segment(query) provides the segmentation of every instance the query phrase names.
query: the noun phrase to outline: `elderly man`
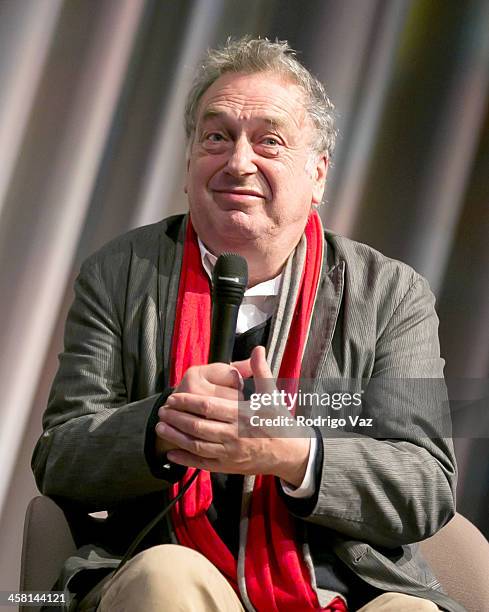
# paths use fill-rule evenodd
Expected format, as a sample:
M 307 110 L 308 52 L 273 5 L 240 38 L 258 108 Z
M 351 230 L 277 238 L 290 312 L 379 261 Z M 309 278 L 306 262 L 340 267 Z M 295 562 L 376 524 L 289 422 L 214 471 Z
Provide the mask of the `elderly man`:
M 190 212 L 118 237 L 85 262 L 76 285 L 76 296 L 67 321 L 65 344 L 44 421 L 45 431 L 34 452 L 33 467 L 41 491 L 72 511 L 108 510 L 108 517 L 99 533 L 68 561 L 60 584 L 76 596 L 71 607 L 84 610 L 250 610 L 265 611 L 346 610 L 378 611 L 463 610 L 440 591 L 439 584 L 412 544 L 438 531 L 454 514 L 455 462 L 451 445 L 437 425 L 425 396 L 406 405 L 369 403 L 361 415 L 386 424 L 385 431 L 396 432 L 412 419 L 422 433 L 402 440 L 398 435 L 328 437 L 316 426 L 306 436 L 272 437 L 263 427 L 247 436 L 240 435 L 238 406 L 243 399 L 243 379 L 253 379 L 257 393 L 266 391 L 274 378 L 382 380 L 442 377 L 434 301 L 425 280 L 404 264 L 388 259 L 368 247 L 323 231 L 316 208 L 321 201 L 334 140 L 332 108 L 322 86 L 295 58 L 286 43 L 244 39 L 209 52 L 190 93 L 186 111 L 188 150 L 186 187 Z M 217 255 L 230 251 L 243 255 L 249 266 L 249 284 L 239 313 L 232 364 L 209 363 L 210 278 Z M 142 542 L 137 554 L 115 574 L 111 573 L 136 533 L 183 490 L 183 496 Z

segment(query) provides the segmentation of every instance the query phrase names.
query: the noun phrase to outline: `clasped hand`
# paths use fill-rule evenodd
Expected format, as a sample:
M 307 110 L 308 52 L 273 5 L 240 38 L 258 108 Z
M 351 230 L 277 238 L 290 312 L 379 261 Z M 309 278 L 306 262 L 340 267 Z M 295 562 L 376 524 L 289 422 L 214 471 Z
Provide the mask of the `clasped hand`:
M 272 474 L 297 487 L 302 483 L 308 462 L 310 442 L 309 437 L 289 438 L 270 437 L 266 427 L 255 427 L 246 437 L 239 435 L 239 414 L 238 402 L 243 402 L 243 379 L 253 376 L 256 394 L 271 393 L 275 388 L 271 371 L 266 361 L 264 347 L 258 346 L 253 350 L 249 359 L 229 364 L 216 363 L 200 366 L 193 366 L 187 370 L 181 382 L 159 411 L 159 421 L 156 427 L 158 453 L 168 451 L 167 457 L 175 463 L 221 473 L 255 474 Z M 283 413 L 290 417 L 287 407 L 282 407 Z

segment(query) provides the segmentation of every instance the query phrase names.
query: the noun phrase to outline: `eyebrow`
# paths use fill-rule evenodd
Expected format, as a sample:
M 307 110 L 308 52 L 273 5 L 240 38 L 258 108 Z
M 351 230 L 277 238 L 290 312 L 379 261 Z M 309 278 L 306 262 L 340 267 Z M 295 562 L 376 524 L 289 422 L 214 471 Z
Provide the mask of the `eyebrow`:
M 270 116 L 256 116 L 253 120 L 259 121 L 266 124 L 273 129 L 279 129 L 285 127 L 288 123 L 282 118 Z M 232 118 L 229 114 L 223 111 L 220 111 L 216 109 L 208 108 L 202 116 L 201 121 L 202 122 L 216 118 L 225 119 Z

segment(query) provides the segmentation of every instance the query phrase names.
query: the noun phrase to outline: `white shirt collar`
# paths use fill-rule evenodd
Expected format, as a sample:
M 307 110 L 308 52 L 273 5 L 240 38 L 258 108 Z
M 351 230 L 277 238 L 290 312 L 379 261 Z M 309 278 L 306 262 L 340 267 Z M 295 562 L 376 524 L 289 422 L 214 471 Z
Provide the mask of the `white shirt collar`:
M 244 295 L 245 297 L 258 296 L 278 296 L 282 277 L 282 273 L 279 273 L 276 277 L 258 284 L 253 287 L 246 290 Z M 201 255 L 201 258 L 203 266 L 210 279 L 212 280 L 212 275 L 213 269 L 218 258 L 209 251 L 198 236 L 198 243 Z

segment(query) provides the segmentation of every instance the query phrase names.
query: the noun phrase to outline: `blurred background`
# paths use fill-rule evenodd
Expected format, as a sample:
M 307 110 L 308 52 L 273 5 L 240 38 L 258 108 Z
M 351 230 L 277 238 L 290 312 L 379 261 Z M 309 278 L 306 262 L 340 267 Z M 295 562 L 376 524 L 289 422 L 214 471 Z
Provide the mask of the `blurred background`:
M 41 418 L 62 345 L 63 323 L 72 297 L 72 285 L 82 260 L 105 242 L 126 230 L 187 209 L 183 189 L 184 151 L 183 106 L 193 71 L 206 48 L 223 42 L 227 37 L 249 34 L 289 40 L 303 62 L 323 81 L 336 106 L 340 135 L 321 214 L 327 226 L 404 261 L 427 277 L 437 298 L 442 353 L 446 361 L 446 375 L 452 380 L 488 380 L 489 370 L 489 0 L 397 0 L 13 0 L 0 0 L 0 390 L 0 591 L 18 588 L 23 518 L 28 502 L 37 492 L 30 468 L 30 457 L 41 428 Z M 489 537 L 489 438 L 474 433 L 489 411 L 488 402 L 479 402 L 479 414 L 463 413 L 468 433 L 455 439 L 459 468 L 458 508 Z

